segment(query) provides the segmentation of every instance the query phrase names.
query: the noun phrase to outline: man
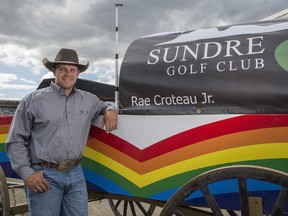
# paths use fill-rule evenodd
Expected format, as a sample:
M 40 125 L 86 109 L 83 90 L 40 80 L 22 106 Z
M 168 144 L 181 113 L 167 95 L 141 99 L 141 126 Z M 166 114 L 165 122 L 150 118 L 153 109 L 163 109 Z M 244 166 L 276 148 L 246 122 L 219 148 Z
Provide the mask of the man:
M 76 89 L 74 85 L 80 73 L 85 71 L 88 67 L 89 63 L 85 65 L 79 64 L 78 56 L 75 50 L 67 49 L 61 49 L 56 56 L 54 62 L 50 62 L 47 58 L 43 58 L 43 64 L 48 70 L 52 71 L 55 77 L 55 83 L 52 81 L 50 87 L 38 90 L 26 96 L 19 105 L 15 113 L 10 129 L 6 143 L 6 148 L 12 167 L 19 176 L 24 180 L 29 208 L 30 215 L 41 216 L 73 215 L 81 216 L 88 215 L 88 206 L 86 182 L 84 178 L 80 163 L 82 152 L 87 140 L 92 119 L 96 118 L 100 114 L 104 115 L 103 120 L 107 133 L 117 128 L 117 113 L 114 106 L 108 105 L 102 101 L 96 96 L 87 92 Z

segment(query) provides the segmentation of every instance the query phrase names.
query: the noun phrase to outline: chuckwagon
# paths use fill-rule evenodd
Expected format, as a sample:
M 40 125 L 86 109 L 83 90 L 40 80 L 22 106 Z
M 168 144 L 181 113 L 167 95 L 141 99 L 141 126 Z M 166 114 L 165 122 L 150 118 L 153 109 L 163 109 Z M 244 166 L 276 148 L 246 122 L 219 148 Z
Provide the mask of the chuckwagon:
M 108 199 L 115 215 L 135 215 L 138 207 L 143 215 L 152 215 L 156 206 L 164 207 L 160 215 L 223 215 L 224 210 L 231 215 L 236 215 L 237 211 L 245 215 L 265 214 L 270 215 L 288 215 L 288 75 L 288 20 L 275 20 L 221 27 L 152 35 L 137 39 L 129 47 L 122 62 L 119 81 L 119 120 L 119 128 L 110 134 L 106 133 L 101 126 L 101 118 L 92 123 L 89 137 L 81 162 L 87 182 L 90 199 Z M 1 192 L 2 214 L 7 215 L 7 198 L 4 177 L 15 177 L 4 150 L 4 145 L 12 116 L 0 116 L 0 143 L 1 157 L 0 162 L 5 174 L 1 179 L 2 188 Z M 83 84 L 81 88 L 91 91 L 96 88 L 91 81 L 78 81 L 90 84 Z M 113 94 L 113 87 L 107 85 L 108 95 Z M 107 97 L 107 101 L 115 98 Z

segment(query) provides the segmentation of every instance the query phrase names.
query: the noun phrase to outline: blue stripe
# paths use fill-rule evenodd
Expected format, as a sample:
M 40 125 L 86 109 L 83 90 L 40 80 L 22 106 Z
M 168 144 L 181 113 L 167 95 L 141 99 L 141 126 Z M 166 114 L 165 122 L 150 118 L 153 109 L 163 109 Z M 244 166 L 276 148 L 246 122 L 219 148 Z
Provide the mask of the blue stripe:
M 108 179 L 88 169 L 84 167 L 82 167 L 83 169 L 84 175 L 87 181 L 88 181 L 96 186 L 109 193 L 118 194 L 124 195 L 131 196 L 131 193 L 130 193 Z
M 211 193 L 215 195 L 220 194 L 231 193 L 235 193 L 239 192 L 237 179 L 228 179 L 230 180 L 225 180 L 211 184 L 208 186 Z M 280 186 L 275 184 L 273 184 L 266 182 L 258 180 L 251 179 L 247 179 L 247 189 L 249 192 L 264 191 L 275 191 L 280 190 Z
M 0 165 L 2 168 L 6 177 L 15 178 L 21 178 L 12 170 L 10 162 L 0 162 Z
M 7 152 L 0 152 L 0 162 L 9 162 L 9 159 L 6 153 Z

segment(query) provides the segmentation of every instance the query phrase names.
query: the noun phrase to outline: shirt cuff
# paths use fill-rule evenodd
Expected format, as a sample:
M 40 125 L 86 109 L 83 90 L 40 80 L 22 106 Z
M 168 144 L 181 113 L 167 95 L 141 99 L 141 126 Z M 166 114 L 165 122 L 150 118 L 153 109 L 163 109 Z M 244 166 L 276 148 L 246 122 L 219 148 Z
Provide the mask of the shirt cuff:
M 18 168 L 18 172 L 17 172 L 20 177 L 24 180 L 30 176 L 35 172 L 34 169 L 33 170 L 30 166 L 24 165 Z
M 115 106 L 110 106 L 106 108 L 105 112 L 111 110 L 115 111 L 117 114 L 117 110 Z

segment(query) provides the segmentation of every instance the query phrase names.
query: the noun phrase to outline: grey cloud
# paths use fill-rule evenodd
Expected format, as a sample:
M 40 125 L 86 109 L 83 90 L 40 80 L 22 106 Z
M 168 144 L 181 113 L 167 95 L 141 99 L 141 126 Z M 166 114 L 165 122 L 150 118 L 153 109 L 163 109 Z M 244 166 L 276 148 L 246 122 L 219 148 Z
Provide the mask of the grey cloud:
M 67 0 L 51 0 L 47 1 L 41 0 L 0 0 L 1 5 L 0 12 L 1 16 L 0 23 L 0 44 L 14 43 L 29 49 L 33 48 L 39 50 L 39 61 L 45 56 L 52 60 L 60 47 L 70 47 L 75 49 L 80 52 L 82 57 L 90 61 L 100 61 L 103 59 L 113 59 L 115 51 L 115 5 L 116 1 L 98 0 L 83 0 L 80 5 L 79 1 Z M 207 0 L 182 0 L 178 1 L 172 0 L 159 1 L 151 0 L 120 0 L 116 3 L 123 3 L 124 7 L 119 7 L 119 53 L 123 55 L 130 43 L 141 36 L 167 31 L 190 30 L 205 27 L 213 27 L 223 23 L 231 24 L 256 21 L 284 9 L 287 5 L 285 1 L 265 0 L 244 0 L 240 1 L 232 0 L 219 0 L 215 1 Z

